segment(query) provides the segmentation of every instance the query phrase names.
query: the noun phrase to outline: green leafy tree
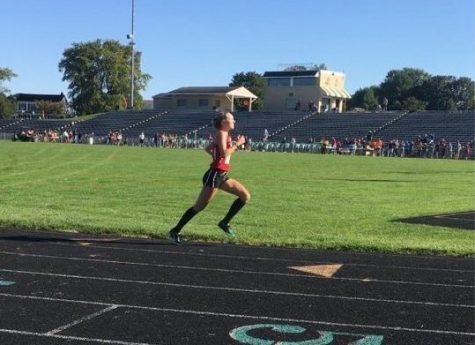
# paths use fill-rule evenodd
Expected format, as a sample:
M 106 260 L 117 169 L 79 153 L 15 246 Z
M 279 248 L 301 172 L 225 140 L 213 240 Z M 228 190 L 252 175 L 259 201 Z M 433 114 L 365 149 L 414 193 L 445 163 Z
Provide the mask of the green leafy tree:
M 384 81 L 380 85 L 381 96 L 386 97 L 389 101 L 388 109 L 400 110 L 406 98 L 411 97 L 413 89 L 420 86 L 431 77 L 427 72 L 420 69 L 412 68 L 404 68 L 401 70 L 393 70 L 389 71 Z
M 12 78 L 17 77 L 17 73 L 16 75 L 11 69 L 7 68 L 0 68 L 0 93 L 6 94 L 10 92 L 8 89 L 3 86 L 3 82 L 8 81 L 10 81 Z
M 73 109 L 79 114 L 87 114 L 107 111 L 119 108 L 123 108 L 129 105 L 128 99 L 130 92 L 131 62 L 131 47 L 114 40 L 97 40 L 92 42 L 80 43 L 73 43 L 72 47 L 65 50 L 58 69 L 63 73 L 63 81 L 69 81 L 70 96 Z M 135 52 L 134 85 L 134 106 L 140 109 L 143 105 L 143 99 L 139 92 L 145 89 L 151 76 L 141 71 L 141 56 L 140 52 Z
M 10 96 L 5 95 L 4 93 L 0 93 L 0 118 L 8 118 L 14 115 L 16 109 L 15 104 L 15 100 Z
M 378 102 L 378 96 L 380 92 L 379 87 L 375 86 L 370 87 L 362 88 L 356 91 L 352 97 L 348 102 L 348 108 L 362 108 L 368 110 L 373 110 L 377 108 Z
M 259 98 L 252 104 L 252 110 L 258 110 L 262 108 L 263 104 L 264 88 L 265 84 L 265 80 L 262 75 L 256 72 L 242 72 L 234 75 L 231 82 L 228 86 L 244 86 Z M 244 99 L 237 99 L 237 110 L 242 111 L 248 108 L 244 103 Z
M 414 90 L 414 96 L 427 102 L 427 110 L 447 110 L 451 111 L 456 110 L 468 110 L 474 108 L 474 82 L 469 78 L 463 77 L 458 79 L 453 76 L 433 76 Z
M 41 100 L 36 102 L 36 104 L 37 112 L 41 114 L 42 114 L 43 112 L 46 117 L 56 117 L 59 115 L 64 115 L 66 111 L 66 107 L 64 103 L 62 102 L 54 102 Z
M 5 117 L 11 117 L 15 112 L 15 100 L 10 96 L 8 96 L 9 90 L 3 86 L 4 81 L 9 81 L 13 78 L 18 76 L 9 68 L 0 68 L 0 118 Z
M 415 98 L 416 97 L 411 96 L 404 100 L 402 104 L 402 109 L 405 110 L 410 111 L 412 112 L 421 110 L 425 110 L 427 105 L 427 102 L 422 101 Z

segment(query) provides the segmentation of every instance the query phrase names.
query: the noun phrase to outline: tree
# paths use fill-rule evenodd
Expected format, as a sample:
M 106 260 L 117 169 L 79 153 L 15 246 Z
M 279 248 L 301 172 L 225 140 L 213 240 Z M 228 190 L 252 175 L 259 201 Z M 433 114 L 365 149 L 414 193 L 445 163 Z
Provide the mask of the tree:
M 419 87 L 415 88 L 414 93 L 417 98 L 422 99 L 427 102 L 427 110 L 447 110 L 451 111 L 456 110 L 468 110 L 474 108 L 474 93 L 475 83 L 469 78 L 463 77 L 458 79 L 453 76 L 434 76 L 427 80 Z
M 15 112 L 15 101 L 12 97 L 7 95 L 10 91 L 6 87 L 2 86 L 4 81 L 10 81 L 12 78 L 17 76 L 11 69 L 7 68 L 0 68 L 0 118 L 5 117 L 11 117 Z
M 108 111 L 113 109 L 126 107 L 129 103 L 127 100 L 130 93 L 131 61 L 131 47 L 114 40 L 96 41 L 81 43 L 73 43 L 72 47 L 65 50 L 58 69 L 63 73 L 63 81 L 69 81 L 69 95 L 71 99 L 73 109 L 79 114 L 87 114 Z M 139 91 L 145 89 L 151 76 L 141 72 L 141 56 L 140 52 L 135 52 L 134 105 L 139 109 L 144 103 Z
M 10 97 L 6 96 L 4 93 L 0 93 L 0 118 L 8 118 L 14 115 L 15 111 L 15 103 L 14 99 L 10 96 Z
M 65 103 L 61 102 L 54 102 L 41 100 L 36 102 L 36 106 L 37 110 L 39 113 L 43 113 L 48 117 L 55 117 L 55 115 L 64 115 L 66 111 Z
M 16 75 L 11 69 L 7 68 L 0 68 L 0 93 L 4 93 L 5 94 L 10 92 L 9 90 L 5 88 L 2 84 L 4 81 L 10 81 L 13 77 L 17 77 L 17 73 Z
M 254 110 L 258 110 L 262 108 L 263 104 L 264 89 L 265 85 L 265 80 L 262 75 L 256 72 L 242 72 L 234 75 L 231 82 L 228 86 L 244 86 L 259 98 L 253 103 L 252 108 Z M 237 109 L 240 110 L 247 110 L 247 106 L 244 104 L 244 100 L 240 99 L 238 100 Z
M 457 110 L 475 110 L 475 81 L 474 81 L 467 77 L 460 77 L 452 83 L 452 88 L 456 104 Z
M 421 110 L 425 110 L 427 105 L 427 102 L 422 101 L 415 98 L 416 97 L 411 96 L 404 100 L 402 104 L 402 109 L 405 110 L 410 111 L 412 112 Z
M 380 91 L 378 86 L 369 86 L 371 87 L 362 88 L 356 91 L 352 97 L 348 102 L 348 108 L 363 108 L 367 110 L 375 110 L 378 104 L 378 96 Z
M 415 88 L 420 86 L 431 77 L 427 72 L 420 69 L 412 68 L 404 68 L 401 70 L 393 70 L 389 71 L 384 81 L 380 84 L 381 96 L 386 97 L 389 101 L 389 109 L 400 110 L 405 99 L 412 96 L 411 91 Z

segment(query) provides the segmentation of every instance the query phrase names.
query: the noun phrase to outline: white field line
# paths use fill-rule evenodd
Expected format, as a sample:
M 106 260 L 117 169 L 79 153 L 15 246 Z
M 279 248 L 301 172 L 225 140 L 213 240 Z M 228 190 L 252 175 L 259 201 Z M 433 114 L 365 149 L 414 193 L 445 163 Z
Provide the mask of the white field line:
M 61 332 L 67 329 L 77 325 L 83 322 L 88 321 L 96 317 L 118 308 L 117 304 L 112 306 L 108 307 L 97 312 L 89 315 L 87 315 L 72 322 L 45 333 L 45 335 L 53 335 Z
M 165 268 L 170 268 L 188 270 L 194 270 L 215 272 L 234 273 L 256 275 L 261 275 L 280 276 L 296 278 L 325 279 L 344 281 L 352 281 L 370 283 L 385 283 L 409 285 L 430 286 L 434 286 L 456 288 L 473 288 L 473 285 L 453 284 L 416 282 L 410 281 L 400 281 L 366 278 L 365 279 L 342 277 L 320 277 L 315 275 L 311 275 L 291 273 L 267 272 L 259 271 L 242 270 L 200 267 L 180 265 L 176 265 L 136 262 L 99 259 L 76 257 L 69 257 L 48 255 L 36 254 L 29 254 L 14 252 L 10 252 L 0 251 L 0 254 L 10 255 L 14 255 L 22 257 L 31 257 L 52 259 L 73 261 L 106 263 L 113 264 L 137 266 Z
M 465 332 L 430 329 L 424 329 L 401 327 L 377 325 L 352 324 L 348 323 L 338 323 L 323 321 L 275 317 L 250 315 L 234 314 L 214 312 L 200 311 L 184 309 L 162 308 L 120 304 L 110 304 L 98 302 L 94 302 L 79 300 L 73 300 L 22 295 L 0 293 L 0 296 L 28 300 L 28 299 L 81 304 L 92 305 L 111 306 L 115 305 L 119 308 L 123 308 L 174 313 L 178 313 L 195 315 L 212 316 L 249 319 L 258 320 L 265 320 L 281 322 L 301 323 L 321 325 L 346 327 L 368 329 L 374 329 L 396 331 L 401 331 L 419 333 L 441 334 L 470 336 L 475 336 L 475 333 L 471 332 Z M 135 343 L 122 343 L 128 345 L 132 344 L 135 345 Z M 44 333 L 40 333 L 38 335 L 44 335 Z
M 279 291 L 237 288 L 227 287 L 221 287 L 186 284 L 133 280 L 101 277 L 89 276 L 72 275 L 42 272 L 25 271 L 2 269 L 0 267 L 0 271 L 17 274 L 21 274 L 76 279 L 101 281 L 134 284 L 160 286 L 207 290 L 247 293 L 297 297 L 318 298 L 334 299 L 383 303 L 418 305 L 442 307 L 470 308 L 474 310 L 475 306 L 463 304 L 453 304 L 432 302 L 428 302 L 401 300 L 382 299 L 346 296 L 330 295 L 303 293 L 299 293 Z
M 41 337 L 44 338 L 51 338 L 56 339 L 69 340 L 82 341 L 88 344 L 93 343 L 105 344 L 124 345 L 155 345 L 157 344 L 142 343 L 130 342 L 114 340 L 103 339 L 80 337 L 71 336 L 67 336 L 56 334 L 49 334 L 33 332 L 24 331 L 7 329 L 0 329 L 0 333 L 20 335 Z
M 104 246 L 91 244 L 85 248 L 108 249 L 123 251 L 139 252 L 161 254 L 167 254 L 191 256 L 210 257 L 245 260 L 278 262 L 297 263 L 320 264 L 343 264 L 344 266 L 367 267 L 397 269 L 410 270 L 450 272 L 471 273 L 475 273 L 475 269 L 473 270 L 450 269 L 444 268 L 429 268 L 405 266 L 383 265 L 369 264 L 347 263 L 340 261 L 318 261 L 280 258 L 257 257 L 237 255 L 216 254 L 206 253 L 184 252 L 165 250 L 158 250 L 135 248 L 128 248 L 112 246 Z M 363 253 L 359 253 L 355 255 L 377 256 L 381 257 L 382 256 L 401 257 L 401 255 Z M 404 258 L 413 257 L 417 258 L 440 259 L 447 258 L 438 256 L 430 257 L 405 255 Z M 70 244 L 58 243 L 52 242 L 51 244 L 62 246 L 70 246 Z M 81 242 L 88 242 L 86 239 Z M 90 242 L 95 242 L 94 240 L 90 240 Z M 280 248 L 272 248 L 276 250 Z

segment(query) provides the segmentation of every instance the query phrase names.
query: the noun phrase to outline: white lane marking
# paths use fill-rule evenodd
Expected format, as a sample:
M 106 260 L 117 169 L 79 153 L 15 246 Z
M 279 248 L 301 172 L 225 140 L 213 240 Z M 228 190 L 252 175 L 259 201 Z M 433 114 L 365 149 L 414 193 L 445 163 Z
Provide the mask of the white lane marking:
M 184 284 L 148 281 L 133 280 L 114 278 L 60 274 L 56 273 L 10 270 L 0 268 L 0 271 L 10 272 L 10 273 L 34 275 L 67 278 L 73 279 L 92 280 L 136 284 L 161 286 L 208 290 L 251 293 L 258 294 L 265 294 L 283 296 L 335 299 L 385 303 L 423 305 L 441 307 L 475 308 L 475 305 L 441 303 L 433 302 L 428 302 L 401 300 L 382 299 L 358 297 L 331 295 L 314 294 L 306 293 L 300 293 L 277 291 L 267 290 L 249 289 L 226 287 L 205 286 L 201 285 Z
M 32 257 L 53 259 L 75 261 L 83 261 L 107 263 L 113 264 L 152 267 L 170 268 L 217 272 L 251 274 L 256 275 L 265 275 L 291 277 L 305 278 L 322 279 L 332 280 L 351 281 L 370 283 L 386 283 L 397 284 L 448 287 L 459 288 L 473 288 L 473 285 L 454 284 L 434 283 L 417 282 L 409 281 L 398 281 L 367 278 L 363 279 L 343 277 L 334 277 L 328 278 L 311 275 L 290 273 L 269 272 L 241 270 L 214 268 L 177 265 L 157 264 L 111 260 L 87 258 L 57 256 L 37 254 L 29 254 L 14 252 L 4 252 L 0 251 L 0 254 L 21 256 L 26 257 Z
M 475 270 L 447 269 L 445 268 L 429 268 L 405 266 L 378 265 L 372 264 L 359 264 L 341 261 L 317 261 L 293 259 L 275 258 L 259 257 L 232 255 L 188 252 L 181 252 L 166 250 L 157 250 L 134 248 L 127 248 L 112 246 L 89 245 L 88 248 L 105 249 L 120 250 L 124 251 L 141 252 L 160 254 L 172 254 L 190 256 L 213 257 L 246 260 L 271 261 L 280 262 L 301 263 L 324 264 L 329 264 L 342 263 L 346 266 L 383 268 L 398 269 L 410 270 L 431 271 L 450 272 L 471 273 L 475 272 Z M 357 255 L 363 255 L 378 256 L 382 257 L 387 256 L 401 257 L 402 255 L 381 254 L 361 253 L 357 253 Z M 438 256 L 430 257 L 420 256 L 404 255 L 403 258 L 408 258 L 412 257 L 416 258 L 437 259 L 447 257 L 436 257 Z M 57 243 L 50 243 L 59 246 L 70 246 L 69 244 Z M 276 250 L 281 248 L 272 248 Z
M 163 308 L 121 304 L 111 304 L 99 302 L 53 298 L 21 295 L 0 293 L 0 296 L 22 299 L 43 300 L 49 301 L 71 303 L 91 305 L 96 305 L 109 306 L 116 305 L 120 308 L 124 308 L 175 313 L 198 315 L 217 316 L 222 317 L 239 318 L 261 320 L 266 320 L 286 322 L 297 323 L 302 323 L 322 325 L 348 327 L 368 329 L 376 329 L 400 331 L 419 333 L 430 333 L 456 335 L 475 336 L 475 333 L 468 332 L 452 331 L 432 329 L 424 329 L 390 326 L 341 323 L 312 320 L 275 317 L 267 316 L 263 316 L 236 314 L 202 311 L 183 309 Z
M 12 334 L 21 335 L 41 337 L 69 340 L 83 341 L 89 343 L 111 344 L 120 345 L 155 345 L 148 343 L 142 343 L 130 342 L 115 340 L 102 339 L 81 337 L 69 336 L 60 335 L 56 334 L 49 334 L 33 332 L 24 331 L 7 329 L 0 329 L 0 333 Z
M 96 317 L 118 308 L 118 306 L 117 305 L 113 305 L 109 307 L 101 310 L 95 313 L 88 315 L 87 315 L 72 322 L 45 333 L 45 335 L 53 335 L 61 332 L 67 329 L 77 325 L 83 322 L 88 321 Z

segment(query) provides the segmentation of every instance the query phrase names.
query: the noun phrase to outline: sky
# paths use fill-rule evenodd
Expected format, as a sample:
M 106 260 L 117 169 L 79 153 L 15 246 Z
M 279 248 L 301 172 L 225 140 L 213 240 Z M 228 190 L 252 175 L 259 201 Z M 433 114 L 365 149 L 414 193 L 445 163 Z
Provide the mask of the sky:
M 136 48 L 142 52 L 142 70 L 153 77 L 142 95 L 147 99 L 158 93 L 165 92 L 184 86 L 227 86 L 235 73 L 253 71 L 261 73 L 281 69 L 284 64 L 325 63 L 328 69 L 346 73 L 346 89 L 352 93 L 362 87 L 380 84 L 389 70 L 407 67 L 420 68 L 433 75 L 465 76 L 475 79 L 475 0 L 199 0 L 135 0 L 135 34 Z M 0 17 L 1 29 L 0 66 L 12 69 L 19 76 L 4 85 L 14 93 L 68 93 L 68 85 L 57 68 L 63 52 L 74 43 L 103 39 L 115 39 L 127 45 L 126 35 L 131 31 L 131 0 L 0 0 Z

